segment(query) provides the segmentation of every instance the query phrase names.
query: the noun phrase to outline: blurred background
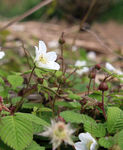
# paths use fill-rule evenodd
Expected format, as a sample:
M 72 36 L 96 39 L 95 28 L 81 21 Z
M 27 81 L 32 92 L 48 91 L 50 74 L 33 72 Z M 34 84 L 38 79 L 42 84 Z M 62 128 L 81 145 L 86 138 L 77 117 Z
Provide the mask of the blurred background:
M 87 11 L 92 0 L 54 0 L 52 4 L 46 6 L 40 9 L 33 14 L 24 19 L 27 20 L 45 20 L 50 19 L 48 20 L 54 19 L 54 18 L 59 20 L 63 19 L 67 21 L 68 22 L 73 22 L 82 19 L 82 18 L 85 14 Z M 88 18 L 88 22 L 90 22 L 90 23 L 96 20 L 99 21 L 115 20 L 119 22 L 123 22 L 123 0 L 97 0 L 96 4 L 95 4 L 94 8 Z M 42 1 L 43 0 L 0 0 L 0 19 L 2 19 L 14 17 L 24 13 L 24 12 L 38 4 L 38 3 Z
M 14 23 L 4 30 L 0 31 L 0 44 L 1 50 L 6 50 L 9 60 L 5 59 L 6 69 L 8 64 L 10 69 L 17 71 L 21 70 L 25 67 L 26 71 L 26 65 L 23 67 L 21 64 L 26 62 L 24 50 L 24 46 L 28 52 L 34 57 L 34 45 L 38 45 L 38 41 L 41 40 L 45 41 L 49 51 L 53 50 L 60 54 L 60 47 L 58 42 L 62 32 L 65 32 L 64 37 L 66 42 L 64 49 L 64 56 L 66 59 L 66 64 L 74 64 L 75 59 L 86 60 L 89 52 L 93 51 L 95 56 L 93 60 L 99 63 L 101 62 L 109 61 L 116 64 L 116 66 L 123 68 L 123 62 L 119 56 L 123 56 L 123 0 L 53 0 L 52 2 L 45 6 L 41 8 L 32 14 L 18 22 Z M 0 0 L 0 28 L 4 27 L 8 22 L 17 17 L 23 14 L 43 1 L 48 1 L 46 0 Z M 80 32 L 81 24 L 84 19 L 84 23 L 87 23 L 86 30 Z M 94 3 L 93 7 L 89 13 L 87 13 L 90 8 L 93 2 Z M 18 56 L 22 58 L 18 60 Z M 85 20 L 85 15 L 87 17 Z M 22 62 L 23 58 L 25 60 Z

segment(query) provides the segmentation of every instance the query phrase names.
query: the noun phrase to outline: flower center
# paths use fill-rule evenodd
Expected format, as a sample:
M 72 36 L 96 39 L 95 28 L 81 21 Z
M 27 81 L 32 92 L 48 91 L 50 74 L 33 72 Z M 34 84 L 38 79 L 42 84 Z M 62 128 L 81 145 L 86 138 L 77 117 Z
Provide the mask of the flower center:
M 41 54 L 39 58 L 40 62 L 44 64 L 48 63 L 47 62 L 47 59 L 45 58 L 43 54 Z
M 54 132 L 54 133 L 56 137 L 61 139 L 62 140 L 66 138 L 66 133 L 64 124 L 59 124 L 55 131 Z
M 88 141 L 86 145 L 88 149 L 89 150 L 90 150 L 90 147 L 93 142 L 94 141 Z

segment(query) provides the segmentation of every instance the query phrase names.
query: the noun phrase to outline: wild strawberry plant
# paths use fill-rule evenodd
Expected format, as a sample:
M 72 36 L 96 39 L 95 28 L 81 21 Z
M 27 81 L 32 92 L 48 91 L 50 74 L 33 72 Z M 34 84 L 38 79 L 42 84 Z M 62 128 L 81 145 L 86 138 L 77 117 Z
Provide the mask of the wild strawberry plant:
M 61 52 L 60 56 L 57 56 L 55 52 L 46 52 L 47 48 L 43 41 L 39 41 L 39 47 L 35 46 L 35 56 L 33 57 L 26 55 L 28 66 L 29 64 L 30 69 L 23 72 L 11 71 L 7 72 L 7 68 L 2 68 L 0 71 L 0 117 L 1 115 L 0 124 L 0 150 L 35 150 L 56 149 L 93 150 L 102 149 L 123 150 L 123 89 L 122 85 L 123 81 L 123 73 L 115 68 L 109 63 L 105 65 L 97 64 L 94 61 L 78 60 L 75 65 L 68 64 L 67 66 L 64 52 L 65 44 L 63 33 L 59 41 Z M 103 78 L 97 82 L 97 78 L 99 74 L 103 75 Z M 1 59 L 7 56 L 1 51 L 0 56 Z M 81 60 L 84 55 L 82 52 Z M 65 142 L 67 146 L 64 145 Z M 23 64 L 24 66 L 25 60 Z

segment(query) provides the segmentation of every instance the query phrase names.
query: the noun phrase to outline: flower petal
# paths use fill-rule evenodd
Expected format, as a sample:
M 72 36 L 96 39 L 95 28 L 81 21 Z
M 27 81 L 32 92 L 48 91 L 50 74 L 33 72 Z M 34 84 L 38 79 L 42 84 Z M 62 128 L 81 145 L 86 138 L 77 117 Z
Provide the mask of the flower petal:
M 75 64 L 75 66 L 82 67 L 80 66 L 85 66 L 86 65 L 86 61 L 83 61 L 77 60 Z
M 56 52 L 48 52 L 47 54 L 46 52 L 46 57 L 48 61 L 55 61 L 57 58 Z
M 74 144 L 75 149 L 78 150 L 88 150 L 84 142 L 78 142 Z
M 39 50 L 37 46 L 33 46 L 35 47 L 35 54 L 36 56 L 39 55 Z
M 95 142 L 95 140 L 91 135 L 91 134 L 87 132 L 88 133 L 80 133 L 79 135 L 79 139 L 84 142 L 87 143 L 89 140 Z
M 36 65 L 41 68 L 43 68 L 55 70 L 59 70 L 60 69 L 60 65 L 59 64 L 55 62 L 50 62 L 50 61 L 46 64 L 44 64 L 40 62 L 36 62 L 38 63 Z
M 91 150 L 97 150 L 98 147 L 97 142 L 95 142 L 91 144 L 90 149 Z
M 107 62 L 105 65 L 106 68 L 110 71 L 114 71 L 117 70 L 113 67 L 115 66 L 113 66 L 109 63 Z
M 42 53 L 46 53 L 47 48 L 44 42 L 43 41 L 39 41 L 39 51 Z
M 60 65 L 58 63 L 54 62 L 52 63 L 53 67 L 52 69 L 55 70 L 59 70 L 60 69 Z
M 0 51 L 0 59 L 2 59 L 5 55 L 6 54 L 2 51 Z

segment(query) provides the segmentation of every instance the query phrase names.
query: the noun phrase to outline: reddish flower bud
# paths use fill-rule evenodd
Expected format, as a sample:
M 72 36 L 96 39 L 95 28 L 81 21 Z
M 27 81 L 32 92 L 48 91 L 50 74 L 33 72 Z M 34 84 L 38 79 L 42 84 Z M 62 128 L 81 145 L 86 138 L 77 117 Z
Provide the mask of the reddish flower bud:
M 59 41 L 60 44 L 64 44 L 65 42 L 66 41 L 62 38 L 60 38 Z
M 43 84 L 43 78 L 38 78 L 37 81 L 41 84 Z
M 63 32 L 59 40 L 59 42 L 61 45 L 65 43 L 64 36 L 64 32 Z
M 88 77 L 92 79 L 94 79 L 96 76 L 96 72 L 94 71 L 92 71 L 90 72 Z
M 103 91 L 107 91 L 108 90 L 108 86 L 106 82 L 101 82 L 99 86 L 99 90 Z
M 99 70 L 101 69 L 101 65 L 100 64 L 96 64 L 95 67 L 98 71 Z

